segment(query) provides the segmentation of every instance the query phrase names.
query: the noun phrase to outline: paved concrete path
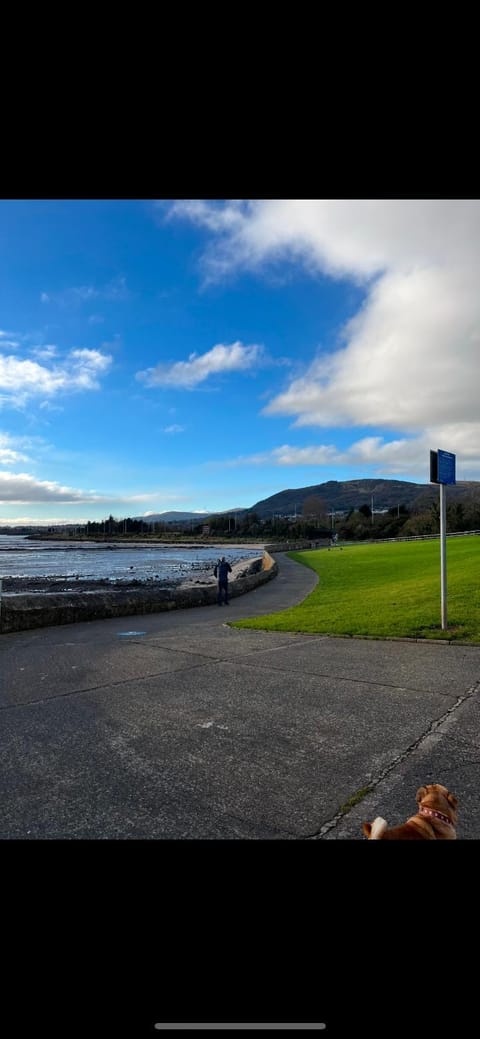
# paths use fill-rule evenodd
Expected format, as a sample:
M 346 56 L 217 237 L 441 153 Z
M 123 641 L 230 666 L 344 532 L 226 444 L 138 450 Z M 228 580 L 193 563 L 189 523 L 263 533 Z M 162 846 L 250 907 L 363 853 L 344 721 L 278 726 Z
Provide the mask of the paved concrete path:
M 166 838 L 361 839 L 361 821 L 380 814 L 395 824 L 414 812 L 416 786 L 429 781 L 444 782 L 460 799 L 459 838 L 480 838 L 480 808 L 477 779 L 480 756 L 480 647 L 345 639 L 230 629 L 225 621 L 278 610 L 302 600 L 316 584 L 314 573 L 279 554 L 279 576 L 271 582 L 223 607 L 213 606 L 0 635 L 0 838 Z M 368 787 L 372 790 L 348 812 L 341 809 Z

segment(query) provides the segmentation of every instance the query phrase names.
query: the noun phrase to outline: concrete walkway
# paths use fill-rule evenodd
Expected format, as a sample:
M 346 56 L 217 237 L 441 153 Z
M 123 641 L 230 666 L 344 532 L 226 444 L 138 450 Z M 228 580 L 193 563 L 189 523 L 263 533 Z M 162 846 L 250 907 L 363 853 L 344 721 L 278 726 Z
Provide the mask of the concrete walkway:
M 480 808 L 477 778 L 480 761 L 480 647 L 427 643 L 356 640 L 229 629 L 225 621 L 279 610 L 302 600 L 315 587 L 316 574 L 278 554 L 279 574 L 275 580 L 221 608 L 215 606 L 0 635 L 0 838 L 134 838 L 361 839 L 361 821 L 381 814 L 393 825 L 414 813 L 416 787 L 430 781 L 442 782 L 459 797 L 459 838 L 480 838 Z

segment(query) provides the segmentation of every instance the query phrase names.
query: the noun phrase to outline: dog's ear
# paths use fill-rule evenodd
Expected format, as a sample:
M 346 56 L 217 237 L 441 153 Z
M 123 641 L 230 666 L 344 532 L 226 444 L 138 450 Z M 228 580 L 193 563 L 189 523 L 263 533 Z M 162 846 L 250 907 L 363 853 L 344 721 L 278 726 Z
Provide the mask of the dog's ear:
M 417 790 L 416 799 L 417 804 L 421 804 L 422 800 L 426 797 L 428 792 L 426 786 L 422 786 Z
M 447 795 L 447 800 L 454 810 L 456 810 L 458 805 L 458 799 L 453 794 L 449 792 Z
M 370 838 L 371 830 L 373 825 L 369 822 L 364 822 L 362 826 L 362 830 L 365 837 Z

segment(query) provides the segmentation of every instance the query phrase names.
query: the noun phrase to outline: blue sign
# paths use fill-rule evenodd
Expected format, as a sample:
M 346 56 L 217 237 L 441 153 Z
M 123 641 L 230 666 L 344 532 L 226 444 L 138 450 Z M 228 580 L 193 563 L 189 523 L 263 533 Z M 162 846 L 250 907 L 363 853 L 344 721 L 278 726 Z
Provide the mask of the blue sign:
M 444 484 L 456 484 L 455 470 L 456 456 L 452 453 L 440 450 L 438 450 L 438 467 L 437 482 Z

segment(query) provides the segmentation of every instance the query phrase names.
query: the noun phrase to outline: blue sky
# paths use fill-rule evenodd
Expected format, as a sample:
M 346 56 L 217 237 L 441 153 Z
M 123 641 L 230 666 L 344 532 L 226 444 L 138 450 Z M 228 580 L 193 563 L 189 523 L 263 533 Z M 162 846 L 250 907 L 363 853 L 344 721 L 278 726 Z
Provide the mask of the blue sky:
M 366 477 L 429 481 L 429 450 L 440 448 L 457 453 L 457 479 L 480 479 L 478 360 L 480 341 L 480 202 L 472 200 L 0 200 L 0 523 L 78 522 L 167 511 L 212 511 L 246 507 L 285 488 Z

